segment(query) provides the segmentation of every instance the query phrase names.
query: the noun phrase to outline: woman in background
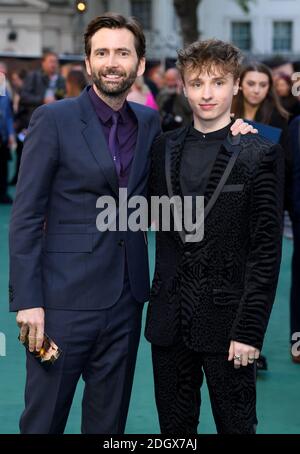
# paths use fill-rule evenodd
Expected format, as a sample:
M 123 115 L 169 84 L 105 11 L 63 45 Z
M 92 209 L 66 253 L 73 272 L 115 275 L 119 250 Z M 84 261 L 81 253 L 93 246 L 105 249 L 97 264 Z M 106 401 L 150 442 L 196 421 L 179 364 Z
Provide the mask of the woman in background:
M 153 95 L 147 85 L 145 84 L 143 76 L 139 76 L 141 77 L 137 77 L 133 85 L 132 84 L 131 90 L 127 97 L 127 101 L 130 101 L 138 103 L 149 107 L 155 110 L 158 110 L 158 106 Z
M 276 92 L 279 97 L 281 105 L 290 115 L 289 122 L 290 122 L 295 118 L 300 115 L 300 102 L 297 97 L 292 94 L 292 85 L 293 83 L 291 77 L 288 75 L 283 73 L 279 73 L 274 80 L 274 84 Z
M 83 71 L 81 70 L 73 69 L 72 68 L 67 75 L 66 80 L 66 96 L 69 97 L 74 97 L 79 96 L 87 84 L 87 80 Z
M 238 93 L 234 98 L 232 107 L 232 111 L 236 117 L 265 124 L 281 129 L 280 143 L 285 152 L 286 179 L 285 188 L 285 208 L 290 214 L 291 210 L 291 191 L 292 169 L 292 161 L 288 128 L 289 113 L 281 106 L 280 102 L 275 90 L 271 71 L 265 64 L 259 63 L 252 63 L 243 68 L 240 77 L 240 88 Z

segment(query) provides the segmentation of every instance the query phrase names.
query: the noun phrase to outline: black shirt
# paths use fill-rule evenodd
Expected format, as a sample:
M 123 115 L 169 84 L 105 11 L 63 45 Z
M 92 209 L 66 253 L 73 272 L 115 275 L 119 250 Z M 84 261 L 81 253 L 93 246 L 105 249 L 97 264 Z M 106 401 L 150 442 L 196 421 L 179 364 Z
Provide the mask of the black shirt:
M 180 175 L 182 194 L 185 196 L 189 195 L 191 196 L 204 195 L 211 171 L 219 150 L 222 143 L 229 133 L 232 122 L 230 122 L 227 126 L 219 130 L 208 133 L 203 133 L 197 130 L 191 125 L 185 141 L 181 162 Z

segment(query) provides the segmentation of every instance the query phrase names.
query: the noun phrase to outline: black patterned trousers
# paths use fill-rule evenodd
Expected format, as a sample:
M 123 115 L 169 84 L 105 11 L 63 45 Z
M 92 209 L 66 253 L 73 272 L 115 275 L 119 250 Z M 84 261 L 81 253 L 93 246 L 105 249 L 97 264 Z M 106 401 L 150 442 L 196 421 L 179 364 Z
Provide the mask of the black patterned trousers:
M 155 395 L 161 432 L 163 434 L 197 434 L 197 427 L 199 422 L 201 399 L 201 387 L 205 373 L 213 414 L 218 434 L 255 434 L 257 422 L 256 413 L 256 365 L 254 364 L 234 370 L 233 361 L 227 361 L 228 354 L 199 353 L 189 350 L 182 341 L 175 345 L 170 347 L 163 347 L 152 345 L 152 353 L 155 389 Z

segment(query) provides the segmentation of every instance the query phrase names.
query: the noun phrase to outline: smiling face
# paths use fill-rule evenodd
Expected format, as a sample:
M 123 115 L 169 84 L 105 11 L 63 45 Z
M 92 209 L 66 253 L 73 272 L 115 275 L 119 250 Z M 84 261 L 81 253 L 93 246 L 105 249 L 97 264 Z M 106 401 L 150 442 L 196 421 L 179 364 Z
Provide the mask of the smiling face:
M 266 97 L 270 88 L 270 83 L 268 75 L 264 73 L 256 71 L 248 71 L 244 76 L 241 85 L 241 89 L 246 102 L 252 106 L 255 107 L 259 106 L 264 100 Z
M 194 121 L 195 127 L 203 131 L 203 127 L 216 130 L 226 126 L 230 121 L 230 114 L 233 95 L 237 93 L 238 89 L 238 80 L 234 81 L 234 76 L 230 73 L 225 73 L 217 67 L 213 67 L 211 71 L 187 70 L 184 75 L 184 92 L 187 97 L 194 114 Z
M 141 58 L 139 62 L 135 47 L 134 36 L 132 32 L 125 28 L 117 28 L 113 29 L 107 28 L 101 28 L 91 37 L 91 52 L 89 57 L 86 57 L 86 66 L 87 72 L 93 81 L 94 87 L 100 96 L 109 97 L 126 97 L 127 93 L 137 77 L 143 74 L 145 67 L 145 59 Z

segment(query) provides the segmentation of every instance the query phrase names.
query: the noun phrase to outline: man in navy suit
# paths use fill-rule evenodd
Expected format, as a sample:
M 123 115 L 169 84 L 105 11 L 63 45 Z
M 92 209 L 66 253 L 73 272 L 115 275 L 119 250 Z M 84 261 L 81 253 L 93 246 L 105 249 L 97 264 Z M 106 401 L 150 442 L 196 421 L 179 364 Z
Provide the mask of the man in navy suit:
M 108 195 L 118 201 L 119 188 L 127 188 L 129 197 L 146 194 L 150 146 L 160 130 L 159 116 L 155 111 L 140 105 L 126 102 L 126 96 L 135 78 L 143 73 L 145 64 L 145 38 L 139 25 L 135 20 L 114 14 L 97 17 L 88 26 L 85 36 L 86 68 L 94 83 L 78 97 L 39 107 L 33 114 L 24 149 L 19 182 L 10 225 L 10 309 L 16 312 L 22 341 L 28 334 L 31 351 L 40 350 L 44 331 L 49 335 L 62 350 L 62 355 L 46 372 L 28 352 L 25 406 L 20 423 L 21 433 L 63 433 L 78 380 L 82 376 L 85 382 L 82 410 L 82 433 L 124 433 L 140 333 L 143 304 L 149 298 L 149 273 L 145 232 L 98 231 L 96 225 L 97 210 L 96 203 L 99 196 Z
M 96 226 L 97 202 L 101 196 L 109 196 L 119 205 L 119 188 L 127 189 L 129 198 L 136 196 L 146 196 L 151 144 L 160 131 L 159 115 L 154 111 L 141 105 L 126 102 L 126 97 L 136 77 L 143 74 L 145 63 L 145 39 L 139 24 L 133 19 L 114 14 L 107 14 L 94 19 L 88 26 L 85 35 L 86 68 L 94 83 L 78 97 L 39 107 L 33 114 L 25 144 L 10 229 L 10 309 L 16 312 L 22 342 L 28 335 L 30 351 L 40 351 L 44 332 L 61 348 L 62 354 L 46 372 L 31 354 L 27 352 L 27 376 L 25 396 L 25 408 L 20 421 L 21 433 L 63 433 L 78 380 L 82 376 L 85 384 L 82 408 L 82 433 L 112 434 L 124 432 L 131 391 L 140 332 L 143 303 L 149 299 L 149 276 L 146 234 L 142 231 L 99 231 Z M 240 120 L 234 129 L 235 133 L 250 131 Z

